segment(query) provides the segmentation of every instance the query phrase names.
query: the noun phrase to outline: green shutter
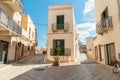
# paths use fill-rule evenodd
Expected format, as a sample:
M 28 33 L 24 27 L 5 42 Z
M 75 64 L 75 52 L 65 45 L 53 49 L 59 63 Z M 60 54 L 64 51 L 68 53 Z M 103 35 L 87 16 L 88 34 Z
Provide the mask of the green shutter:
M 61 49 L 61 55 L 64 55 L 65 54 L 64 49 L 65 49 L 64 46 L 64 40 L 61 40 L 60 44 L 61 46 L 62 51 Z
M 58 16 L 57 17 L 57 29 L 64 29 L 64 15 L 60 15 Z
M 64 16 L 63 14 L 60 18 L 60 19 L 61 22 L 59 23 L 64 24 Z

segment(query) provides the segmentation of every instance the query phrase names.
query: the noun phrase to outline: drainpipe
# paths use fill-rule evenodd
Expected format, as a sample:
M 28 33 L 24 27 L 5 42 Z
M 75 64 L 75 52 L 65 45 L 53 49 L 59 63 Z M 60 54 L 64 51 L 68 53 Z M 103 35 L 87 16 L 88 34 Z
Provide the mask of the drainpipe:
M 118 6 L 118 16 L 120 22 L 120 1 L 118 0 L 117 0 Z

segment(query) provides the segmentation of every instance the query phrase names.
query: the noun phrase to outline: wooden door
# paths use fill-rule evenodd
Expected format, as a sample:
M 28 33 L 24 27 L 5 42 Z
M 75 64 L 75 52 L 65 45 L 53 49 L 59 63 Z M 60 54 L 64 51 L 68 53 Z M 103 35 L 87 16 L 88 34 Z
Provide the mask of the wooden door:
M 98 48 L 99 47 L 95 46 L 95 60 L 98 60 Z

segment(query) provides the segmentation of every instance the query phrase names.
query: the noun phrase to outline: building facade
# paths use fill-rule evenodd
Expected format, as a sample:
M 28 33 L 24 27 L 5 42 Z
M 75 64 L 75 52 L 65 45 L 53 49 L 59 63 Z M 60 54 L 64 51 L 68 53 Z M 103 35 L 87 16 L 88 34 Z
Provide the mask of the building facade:
M 53 50 L 53 49 L 57 47 L 60 47 L 61 49 L 61 51 L 59 55 L 60 59 L 60 62 L 72 62 L 76 61 L 77 53 L 79 49 L 78 44 L 78 40 L 76 28 L 75 20 L 74 16 L 73 5 L 69 4 L 67 5 L 63 5 L 51 6 L 49 7 L 48 24 L 48 34 L 47 49 L 47 60 L 50 61 L 54 61 L 54 58 L 53 57 L 57 55 L 51 51 Z
M 23 40 L 22 35 L 25 35 L 25 33 L 23 33 L 23 28 L 21 24 L 22 24 L 22 17 L 20 13 L 18 12 L 22 12 L 24 7 L 24 5 L 22 1 L 23 0 L 0 0 L 0 63 L 9 63 L 17 61 L 21 59 L 22 59 L 23 54 L 26 54 L 24 53 L 23 52 L 23 46 L 21 45 L 25 44 L 22 42 L 25 42 L 21 40 Z
M 22 29 L 21 41 L 22 45 L 21 43 L 22 50 L 22 54 L 21 52 L 22 56 L 21 54 L 22 58 L 24 58 L 29 56 L 33 56 L 35 53 L 36 48 L 37 44 L 36 46 L 37 42 L 37 38 L 36 37 L 37 33 L 36 35 L 36 29 L 34 24 L 31 18 L 28 14 L 21 14 L 22 19 L 21 23 Z
M 87 37 L 86 40 L 86 45 L 87 53 L 89 56 L 90 57 L 94 59 L 93 48 L 93 41 L 94 37 Z
M 110 65 L 114 65 L 114 57 L 116 57 L 116 59 L 120 60 L 120 40 L 119 36 L 120 32 L 120 0 L 105 0 L 103 1 L 99 0 L 95 0 L 95 5 L 96 21 L 96 28 L 97 36 L 94 40 L 94 50 L 95 60 L 99 61 L 104 64 Z

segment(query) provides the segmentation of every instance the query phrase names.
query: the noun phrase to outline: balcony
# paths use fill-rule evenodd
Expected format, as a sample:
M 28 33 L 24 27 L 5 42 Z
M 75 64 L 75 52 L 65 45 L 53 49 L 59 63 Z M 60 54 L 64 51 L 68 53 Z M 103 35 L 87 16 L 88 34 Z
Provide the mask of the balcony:
M 9 30 L 9 29 L 16 33 L 20 35 L 22 34 L 22 30 L 21 26 L 17 23 L 11 18 L 7 15 L 5 13 L 1 8 L 0 11 L 0 23 L 5 26 L 3 27 L 7 30 Z
M 52 31 L 56 31 L 61 30 L 68 31 L 69 24 L 67 23 L 63 24 L 59 24 L 53 23 L 52 26 Z
M 66 48 L 62 49 L 60 54 L 58 55 L 61 56 L 71 56 L 71 49 L 69 48 Z M 57 53 L 54 53 L 54 55 L 53 54 L 52 50 L 54 49 L 52 47 L 50 50 L 50 54 L 51 56 L 57 56 Z
M 98 23 L 96 27 L 96 31 L 97 33 L 102 35 L 105 31 L 106 32 L 113 27 L 112 22 L 112 17 L 110 15 L 109 17 L 103 20 L 102 20 L 99 22 Z
M 16 12 L 22 12 L 24 8 L 24 4 L 23 4 L 22 0 L 2 0 L 3 2 L 4 3 L 8 5 L 10 7 Z

